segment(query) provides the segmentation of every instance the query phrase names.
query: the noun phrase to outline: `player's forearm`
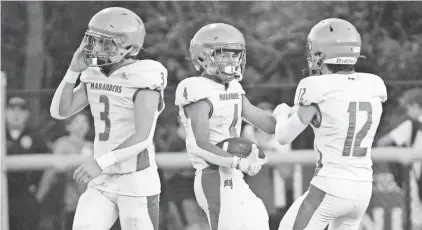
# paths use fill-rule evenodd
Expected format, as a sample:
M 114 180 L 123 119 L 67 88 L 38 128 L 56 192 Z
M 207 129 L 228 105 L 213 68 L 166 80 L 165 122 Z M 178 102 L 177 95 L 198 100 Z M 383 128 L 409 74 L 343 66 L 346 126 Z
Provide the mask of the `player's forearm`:
M 104 154 L 96 159 L 97 162 L 101 169 L 103 170 L 108 167 L 136 156 L 141 153 L 148 147 L 153 144 L 152 143 L 152 138 L 148 138 L 142 141 L 134 143 L 136 138 L 132 136 L 127 141 L 125 145 L 120 145 L 122 146 L 121 148 L 117 148 L 114 150 Z M 127 147 L 122 147 L 124 146 L 129 146 Z
M 148 136 L 144 136 L 137 133 L 134 134 L 127 139 L 115 149 L 95 159 L 99 165 L 102 170 L 110 166 L 126 160 L 136 156 L 141 153 L 147 148 L 153 144 L 153 132 L 149 132 Z M 154 122 L 152 130 L 155 130 L 155 122 Z
M 64 78 L 56 90 L 54 95 L 52 101 L 50 108 L 50 113 L 53 118 L 60 119 L 64 119 L 69 117 L 70 108 L 71 108 L 73 100 L 73 95 L 74 95 L 73 91 L 75 87 L 76 80 L 79 75 L 79 73 L 68 70 Z
M 289 118 L 288 114 L 287 114 L 277 117 L 277 122 L 275 132 L 276 140 L 282 145 L 288 144 L 292 142 L 307 126 L 308 125 L 303 124 L 298 115 L 295 111 Z
M 137 133 L 136 133 L 132 135 L 123 142 L 120 145 L 113 149 L 113 151 L 115 151 L 127 148 L 135 145 L 142 142 L 146 141 L 146 140 L 148 137 L 148 135 L 143 136 Z
M 276 119 L 272 116 L 269 114 L 265 112 L 261 112 L 263 113 L 259 116 L 259 118 L 254 119 L 254 121 L 253 125 L 257 127 L 263 131 L 269 134 L 275 134 Z
M 253 106 L 249 106 L 247 111 L 244 110 L 242 115 L 245 120 L 256 127 L 269 134 L 275 134 L 276 119 L 270 114 L 258 108 Z
M 207 141 L 203 141 L 205 142 L 197 142 L 195 147 L 194 145 L 193 147 L 193 151 L 195 155 L 210 163 L 218 165 L 224 167 L 229 167 L 227 168 L 233 167 L 233 155 L 232 155 L 220 148 L 214 145 Z

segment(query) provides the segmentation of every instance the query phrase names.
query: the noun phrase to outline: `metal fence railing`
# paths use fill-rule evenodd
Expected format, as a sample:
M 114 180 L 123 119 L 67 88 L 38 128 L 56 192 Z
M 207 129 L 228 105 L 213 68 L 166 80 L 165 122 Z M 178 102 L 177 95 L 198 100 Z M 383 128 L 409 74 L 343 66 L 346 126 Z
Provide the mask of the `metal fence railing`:
M 7 166 L 2 170 L 2 181 L 6 180 L 4 171 L 11 171 L 34 170 L 44 169 L 52 167 L 59 167 L 65 163 L 68 167 L 76 166 L 82 163 L 86 157 L 76 154 L 61 156 L 46 154 L 15 155 L 11 156 L 4 156 L 5 153 L 3 149 L 2 154 L 3 163 Z M 395 162 L 404 165 L 402 169 L 405 174 L 410 175 L 411 165 L 413 161 L 422 160 L 422 154 L 417 150 L 406 148 L 401 148 L 389 147 L 387 148 L 374 148 L 372 152 L 372 157 L 375 162 Z M 401 214 L 402 218 L 395 221 L 403 227 L 399 229 L 411 230 L 411 200 L 410 193 L 411 189 L 409 180 L 409 176 L 405 176 L 403 183 L 403 197 L 399 198 L 404 201 L 404 210 L 398 207 L 392 211 L 383 211 L 389 201 L 388 195 L 383 197 L 377 196 L 370 205 L 372 212 L 379 210 L 383 213 L 391 215 Z M 268 153 L 268 166 L 274 166 L 280 164 L 302 164 L 304 165 L 315 164 L 317 156 L 313 150 L 294 150 L 293 151 L 284 153 Z M 186 153 L 177 152 L 173 153 L 158 153 L 156 157 L 158 166 L 162 169 L 183 169 L 192 167 Z M 382 217 L 382 220 L 375 217 L 370 218 L 373 214 L 368 214 L 363 222 L 363 229 L 368 230 L 385 229 L 381 226 L 389 225 L 391 230 L 399 230 L 394 227 L 392 217 Z M 7 230 L 7 215 L 2 212 L 2 229 Z M 7 200 L 3 197 L 1 205 L 3 211 L 7 211 Z M 3 184 L 1 191 L 2 195 L 6 193 L 7 189 Z

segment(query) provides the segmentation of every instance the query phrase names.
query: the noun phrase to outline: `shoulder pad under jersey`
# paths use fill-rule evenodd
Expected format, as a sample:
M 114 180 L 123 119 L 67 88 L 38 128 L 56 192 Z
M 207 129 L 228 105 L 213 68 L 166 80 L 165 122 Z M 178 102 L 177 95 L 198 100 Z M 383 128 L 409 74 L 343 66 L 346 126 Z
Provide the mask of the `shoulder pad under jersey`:
M 97 78 L 102 76 L 102 74 L 99 68 L 95 67 L 90 67 L 81 73 L 80 77 L 80 81 L 85 83 L 88 82 L 95 80 Z
M 322 102 L 323 98 L 323 87 L 320 83 L 316 81 L 316 77 L 312 76 L 305 78 L 300 81 L 297 87 L 294 100 L 294 104 L 297 105 L 301 105 L 308 106 L 315 103 L 317 104 Z
M 368 83 L 365 83 L 371 86 L 371 91 L 374 97 L 379 97 L 381 102 L 385 102 L 387 99 L 387 91 L 386 86 L 382 78 L 377 75 L 372 74 L 368 73 L 356 73 L 363 76 L 362 77 L 362 78 L 368 80 Z
M 176 91 L 175 100 L 175 104 L 178 106 L 184 106 L 198 101 L 202 99 L 208 98 L 211 94 L 211 90 L 207 86 L 207 82 L 205 82 L 203 78 L 195 77 L 190 77 L 181 81 L 178 85 Z
M 161 91 L 165 89 L 167 85 L 167 80 L 168 72 L 166 68 L 159 62 L 152 60 L 139 60 L 129 66 L 131 67 L 124 71 L 127 79 L 125 81 L 128 87 L 138 88 L 142 88 Z
M 237 91 L 239 92 L 237 93 L 244 94 L 245 94 L 245 92 L 240 82 L 236 80 L 232 80 L 230 83 L 229 87 L 233 89 L 230 90 Z

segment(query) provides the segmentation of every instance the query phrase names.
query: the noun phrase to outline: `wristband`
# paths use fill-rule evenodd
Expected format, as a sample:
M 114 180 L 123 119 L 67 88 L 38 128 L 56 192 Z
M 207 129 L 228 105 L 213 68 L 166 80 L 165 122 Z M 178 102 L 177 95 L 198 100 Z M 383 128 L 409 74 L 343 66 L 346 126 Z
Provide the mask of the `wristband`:
M 79 72 L 75 72 L 69 69 L 68 69 L 63 79 L 65 82 L 75 84 L 80 74 Z

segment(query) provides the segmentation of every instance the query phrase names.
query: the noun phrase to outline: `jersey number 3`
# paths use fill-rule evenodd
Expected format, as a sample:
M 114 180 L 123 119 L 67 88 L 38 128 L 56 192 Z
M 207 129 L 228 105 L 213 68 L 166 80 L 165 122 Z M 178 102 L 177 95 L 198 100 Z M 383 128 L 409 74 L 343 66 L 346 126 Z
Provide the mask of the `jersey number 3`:
M 104 95 L 100 95 L 99 102 L 104 104 L 104 111 L 102 112 L 100 112 L 100 119 L 105 122 L 105 128 L 104 132 L 100 133 L 99 134 L 99 141 L 107 141 L 109 138 L 110 131 L 110 127 L 111 123 L 109 117 L 109 110 L 110 104 L 109 106 L 109 101 L 108 97 Z
M 365 137 L 370 129 L 372 124 L 372 108 L 371 103 L 367 102 L 350 102 L 348 107 L 349 119 L 349 124 L 347 132 L 347 136 L 345 142 L 343 150 L 343 156 L 352 156 L 361 157 L 366 156 L 367 152 L 367 148 L 363 148 L 360 146 L 362 141 Z M 359 111 L 363 111 L 367 113 L 367 118 L 363 126 L 359 132 L 355 135 L 356 126 L 357 120 L 357 105 L 359 105 Z M 352 143 L 353 144 L 353 151 L 351 155 Z M 353 139 L 355 139 L 354 144 L 353 143 Z

